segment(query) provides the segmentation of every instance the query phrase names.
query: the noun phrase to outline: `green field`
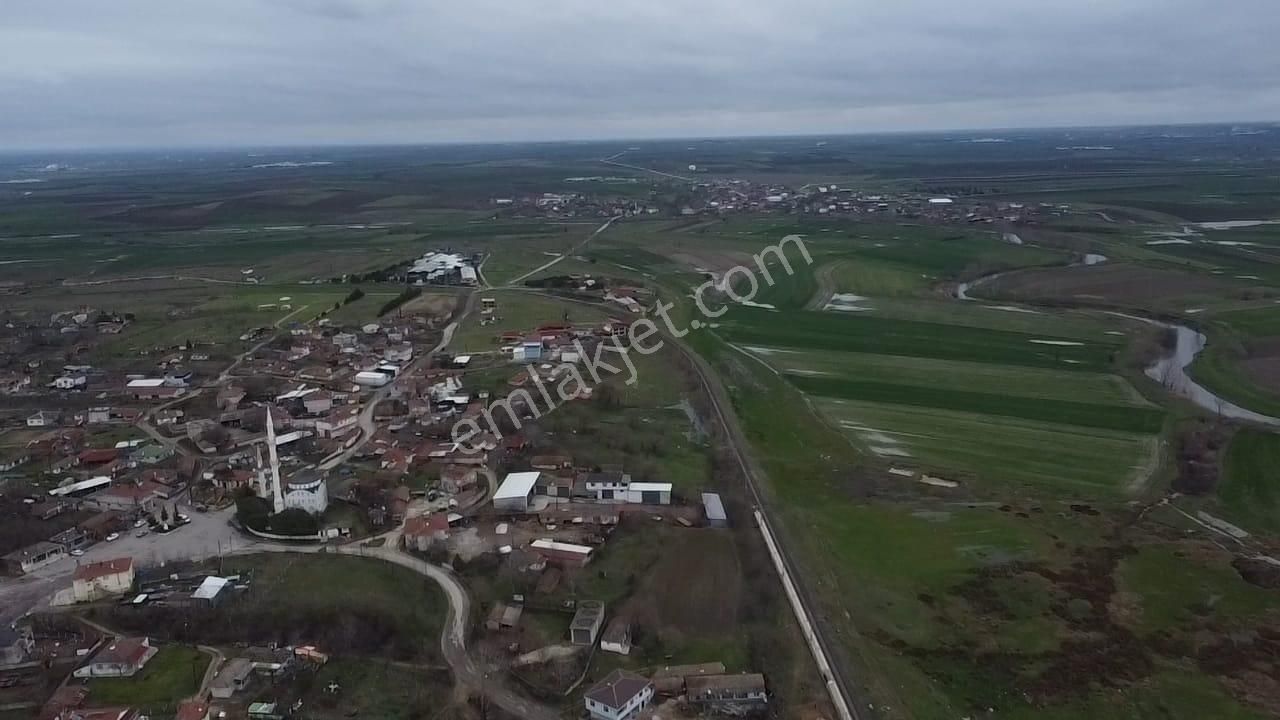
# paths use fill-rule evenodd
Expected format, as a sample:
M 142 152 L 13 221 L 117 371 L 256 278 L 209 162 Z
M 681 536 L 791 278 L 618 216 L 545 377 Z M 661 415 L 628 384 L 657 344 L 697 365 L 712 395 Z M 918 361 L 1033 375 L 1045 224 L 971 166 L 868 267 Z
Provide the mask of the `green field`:
M 774 367 L 801 377 L 838 377 L 928 388 L 960 388 L 965 391 L 1004 395 L 1019 398 L 1076 401 L 1086 398 L 1095 404 L 1149 407 L 1148 403 L 1119 375 L 915 357 L 844 352 L 798 351 L 775 348 L 752 348 Z
M 1138 433 L 1099 429 L 970 412 L 872 402 L 819 399 L 814 403 L 850 435 L 872 452 L 898 464 L 919 465 L 943 475 L 989 481 L 1013 487 L 1035 488 L 1078 497 L 1123 496 L 1130 486 L 1140 487 L 1145 478 L 1144 465 L 1153 456 L 1155 437 Z
M 844 314 L 819 312 L 797 313 L 776 313 L 748 308 L 734 308 L 721 322 L 720 334 L 735 344 L 868 353 L 1100 372 L 1108 370 L 1120 344 L 1115 338 L 1104 336 L 1089 342 L 1055 336 L 1052 331 L 1035 334 L 1002 330 L 958 326 L 936 322 L 898 320 L 878 317 L 871 313 Z
M 1242 429 L 1231 440 L 1224 464 L 1222 480 L 1217 493 L 1228 519 L 1250 529 L 1280 532 L 1280 436 L 1260 430 Z
M 182 700 L 195 694 L 211 660 L 210 656 L 190 646 L 168 645 L 162 647 L 150 661 L 134 676 L 127 678 L 101 678 L 90 680 L 90 695 L 96 705 L 105 706 L 114 705 L 131 706 L 157 713 L 172 709 Z

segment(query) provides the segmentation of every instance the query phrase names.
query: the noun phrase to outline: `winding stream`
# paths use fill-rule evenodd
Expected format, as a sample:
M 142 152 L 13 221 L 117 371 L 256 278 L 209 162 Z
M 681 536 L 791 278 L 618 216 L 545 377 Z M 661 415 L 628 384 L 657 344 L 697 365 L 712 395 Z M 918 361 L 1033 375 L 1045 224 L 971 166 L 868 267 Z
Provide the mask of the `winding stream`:
M 1273 427 L 1280 427 L 1280 418 L 1261 414 L 1235 404 L 1217 395 L 1193 379 L 1186 370 L 1206 347 L 1207 339 L 1203 334 L 1185 325 L 1167 323 L 1139 316 L 1111 311 L 1112 315 L 1176 331 L 1176 343 L 1172 351 L 1146 367 L 1144 371 L 1147 376 L 1159 383 L 1168 391 L 1193 403 L 1209 412 L 1233 419 L 1261 424 Z M 969 292 L 1006 274 L 1005 271 L 979 277 L 972 281 L 958 284 L 954 296 L 961 300 L 973 300 Z M 1106 261 L 1105 255 L 1085 255 L 1083 262 L 1076 263 L 1073 267 L 1099 264 Z

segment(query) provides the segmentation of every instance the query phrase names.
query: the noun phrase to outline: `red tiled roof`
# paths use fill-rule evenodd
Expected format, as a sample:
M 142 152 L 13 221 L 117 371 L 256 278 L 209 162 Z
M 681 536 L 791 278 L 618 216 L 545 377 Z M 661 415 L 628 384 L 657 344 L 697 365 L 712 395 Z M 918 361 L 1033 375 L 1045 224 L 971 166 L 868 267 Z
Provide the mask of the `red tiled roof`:
M 428 515 L 411 518 L 405 523 L 404 535 L 411 536 L 432 535 L 442 532 L 447 532 L 449 528 L 447 517 L 441 513 L 433 513 Z
M 128 637 L 115 640 L 93 658 L 92 663 L 97 664 L 124 664 L 136 667 L 142 662 L 149 649 L 148 639 L 144 637 Z
M 75 571 L 74 580 L 81 580 L 90 581 L 104 576 L 127 572 L 132 568 L 133 562 L 131 558 L 118 558 L 114 559 L 90 563 L 78 566 Z

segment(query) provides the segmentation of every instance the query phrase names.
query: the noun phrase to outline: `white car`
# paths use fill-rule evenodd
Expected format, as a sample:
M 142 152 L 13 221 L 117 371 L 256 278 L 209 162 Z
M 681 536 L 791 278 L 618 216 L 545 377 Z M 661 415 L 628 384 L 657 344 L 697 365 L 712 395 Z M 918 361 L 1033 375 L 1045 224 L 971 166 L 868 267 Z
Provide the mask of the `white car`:
M 69 552 L 69 555 L 77 557 L 85 555 L 85 551 L 81 549 L 75 549 Z
M 106 536 L 105 539 L 107 542 L 116 541 L 119 537 L 119 533 L 113 532 Z
M 145 520 L 139 519 L 134 522 L 133 525 L 134 528 L 141 528 L 147 524 Z

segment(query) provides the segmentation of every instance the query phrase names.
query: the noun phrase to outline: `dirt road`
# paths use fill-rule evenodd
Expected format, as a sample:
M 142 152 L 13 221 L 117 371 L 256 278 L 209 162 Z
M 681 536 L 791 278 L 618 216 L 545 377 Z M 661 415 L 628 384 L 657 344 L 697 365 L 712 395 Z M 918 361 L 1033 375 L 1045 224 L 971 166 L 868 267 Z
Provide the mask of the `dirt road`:
M 514 279 L 507 283 L 508 286 L 517 286 L 524 280 L 557 264 L 566 258 L 580 251 L 591 240 L 611 226 L 611 225 L 622 216 L 614 216 L 608 220 L 594 231 L 586 238 L 581 242 L 544 264 Z

